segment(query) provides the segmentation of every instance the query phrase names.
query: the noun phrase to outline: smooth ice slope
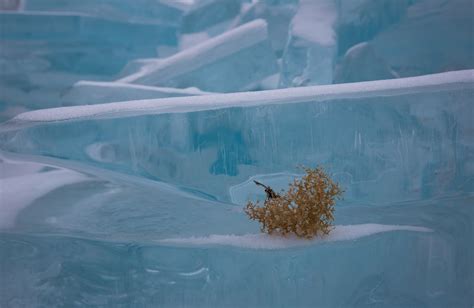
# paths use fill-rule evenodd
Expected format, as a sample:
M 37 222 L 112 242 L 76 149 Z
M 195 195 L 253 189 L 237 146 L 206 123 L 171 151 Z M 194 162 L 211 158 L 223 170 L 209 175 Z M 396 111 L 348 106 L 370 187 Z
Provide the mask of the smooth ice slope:
M 168 97 L 189 96 L 209 94 L 194 88 L 182 89 L 155 87 L 131 84 L 115 82 L 80 81 L 73 85 L 73 86 L 62 98 L 63 105 L 87 105 L 103 103 L 126 101 L 132 100 L 164 98 Z
M 202 90 L 221 92 L 245 90 L 253 87 L 263 79 L 277 72 L 277 64 L 268 40 L 266 23 L 262 20 L 256 20 L 204 42 L 192 48 L 187 49 L 167 58 L 148 65 L 138 66 L 138 71 L 118 80 L 120 82 L 136 83 L 137 84 L 183 88 L 194 86 Z
M 136 101 L 35 111 L 22 114 L 2 126 L 2 148 L 9 151 L 67 158 L 110 169 L 174 183 L 204 192 L 222 200 L 230 200 L 229 189 L 256 174 L 295 173 L 299 164 L 311 166 L 322 164 L 330 170 L 346 189 L 346 200 L 380 204 L 397 200 L 417 199 L 448 194 L 473 191 L 472 143 L 473 91 L 473 70 L 402 79 L 269 91 Z M 71 135 L 82 136 L 72 140 Z

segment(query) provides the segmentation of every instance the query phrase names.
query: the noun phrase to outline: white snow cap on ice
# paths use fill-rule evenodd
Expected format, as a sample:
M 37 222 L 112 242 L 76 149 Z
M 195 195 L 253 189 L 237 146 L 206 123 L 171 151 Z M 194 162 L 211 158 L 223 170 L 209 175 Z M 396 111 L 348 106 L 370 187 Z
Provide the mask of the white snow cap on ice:
M 292 247 L 313 245 L 319 243 L 341 241 L 355 240 L 364 237 L 380 233 L 398 231 L 425 232 L 432 232 L 432 230 L 427 228 L 415 226 L 397 225 L 367 224 L 361 224 L 357 225 L 343 225 L 335 226 L 333 230 L 327 236 L 316 238 L 310 240 L 298 238 L 295 236 L 284 237 L 265 234 L 225 235 L 212 235 L 205 237 L 173 238 L 158 241 L 164 243 L 199 246 L 206 245 L 218 245 L 231 246 L 255 249 L 280 249 Z

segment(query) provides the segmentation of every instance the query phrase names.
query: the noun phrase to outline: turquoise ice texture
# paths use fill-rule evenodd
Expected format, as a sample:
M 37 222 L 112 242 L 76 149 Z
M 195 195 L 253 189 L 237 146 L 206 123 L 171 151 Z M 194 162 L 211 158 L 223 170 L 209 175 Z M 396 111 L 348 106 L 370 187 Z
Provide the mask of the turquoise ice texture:
M 0 307 L 472 307 L 474 278 L 474 122 L 473 3 L 467 0 L 263 0 L 259 1 L 175 0 L 99 1 L 47 0 L 0 0 L 0 97 Z M 303 174 L 299 166 L 324 166 L 345 190 L 344 199 L 337 203 L 333 230 L 329 235 L 310 240 L 262 234 L 257 223 L 248 219 L 242 209 L 248 200 L 263 200 L 266 196 L 252 181 L 258 180 L 280 190 Z

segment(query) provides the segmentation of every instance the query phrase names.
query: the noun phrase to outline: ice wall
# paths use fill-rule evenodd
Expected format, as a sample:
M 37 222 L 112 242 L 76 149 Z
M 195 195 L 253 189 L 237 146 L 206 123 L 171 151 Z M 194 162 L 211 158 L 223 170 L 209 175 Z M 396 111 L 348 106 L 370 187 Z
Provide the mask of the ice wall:
M 63 108 L 25 113 L 2 126 L 2 148 L 9 151 L 65 158 L 118 171 L 173 183 L 201 191 L 223 200 L 229 200 L 229 189 L 256 174 L 271 174 L 281 172 L 297 173 L 298 164 L 311 166 L 322 164 L 330 170 L 346 189 L 346 200 L 380 204 L 397 200 L 420 199 L 473 190 L 472 147 L 472 120 L 473 71 L 461 71 L 429 76 L 352 84 L 235 94 L 116 103 L 91 106 Z

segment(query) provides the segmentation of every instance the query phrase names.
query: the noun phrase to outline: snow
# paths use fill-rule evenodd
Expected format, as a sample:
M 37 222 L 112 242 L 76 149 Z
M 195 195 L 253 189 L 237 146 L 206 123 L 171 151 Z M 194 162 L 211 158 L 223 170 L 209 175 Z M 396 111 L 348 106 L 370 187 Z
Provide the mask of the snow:
M 119 82 L 93 81 L 88 81 L 84 80 L 76 83 L 74 86 L 90 86 L 115 89 L 120 88 L 127 88 L 132 89 L 153 91 L 167 93 L 181 93 L 184 95 L 196 95 L 209 94 L 206 92 L 200 91 L 199 89 L 195 88 L 180 89 L 163 87 L 158 87 L 142 85 L 123 83 Z
M 100 103 L 124 101 L 144 99 L 152 99 L 172 97 L 209 94 L 196 88 L 176 89 L 178 88 L 159 87 L 113 82 L 79 81 L 72 86 L 61 98 L 62 103 L 66 106 L 88 104 L 96 104 Z
M 474 82 L 474 70 L 463 70 L 422 76 L 396 79 L 332 85 L 316 86 L 254 92 L 248 92 L 172 98 L 119 102 L 105 104 L 84 106 L 63 107 L 32 111 L 20 114 L 0 126 L 0 131 L 10 130 L 37 123 L 78 120 L 90 118 L 114 118 L 147 114 L 179 113 L 221 109 L 225 108 L 295 103 L 313 101 L 325 101 L 333 99 L 399 95 L 400 94 L 417 92 L 422 90 L 435 91 L 446 89 L 454 89 L 472 86 Z
M 294 236 L 290 236 L 286 237 L 274 235 L 262 234 L 228 235 L 210 235 L 206 237 L 175 238 L 160 240 L 159 243 L 166 243 L 184 245 L 195 245 L 199 246 L 206 245 L 219 245 L 230 246 L 254 249 L 282 249 L 286 248 L 319 244 L 327 242 L 346 241 L 355 240 L 380 233 L 399 231 L 424 232 L 433 232 L 431 229 L 417 226 L 397 225 L 392 225 L 372 224 L 344 225 L 335 226 L 328 236 L 318 237 L 310 240 L 298 238 Z
M 331 46 L 335 44 L 336 34 L 334 30 L 334 26 L 337 20 L 337 9 L 333 0 L 301 0 L 299 8 L 292 22 L 292 29 L 293 35 L 304 39 L 311 42 L 317 43 L 323 46 Z
M 30 205 L 37 199 L 60 187 L 84 181 L 87 180 L 85 176 L 79 173 L 67 170 L 55 170 L 53 171 L 37 173 L 5 178 L 0 180 L 0 229 L 11 227 L 14 223 L 17 216 L 20 211 Z

